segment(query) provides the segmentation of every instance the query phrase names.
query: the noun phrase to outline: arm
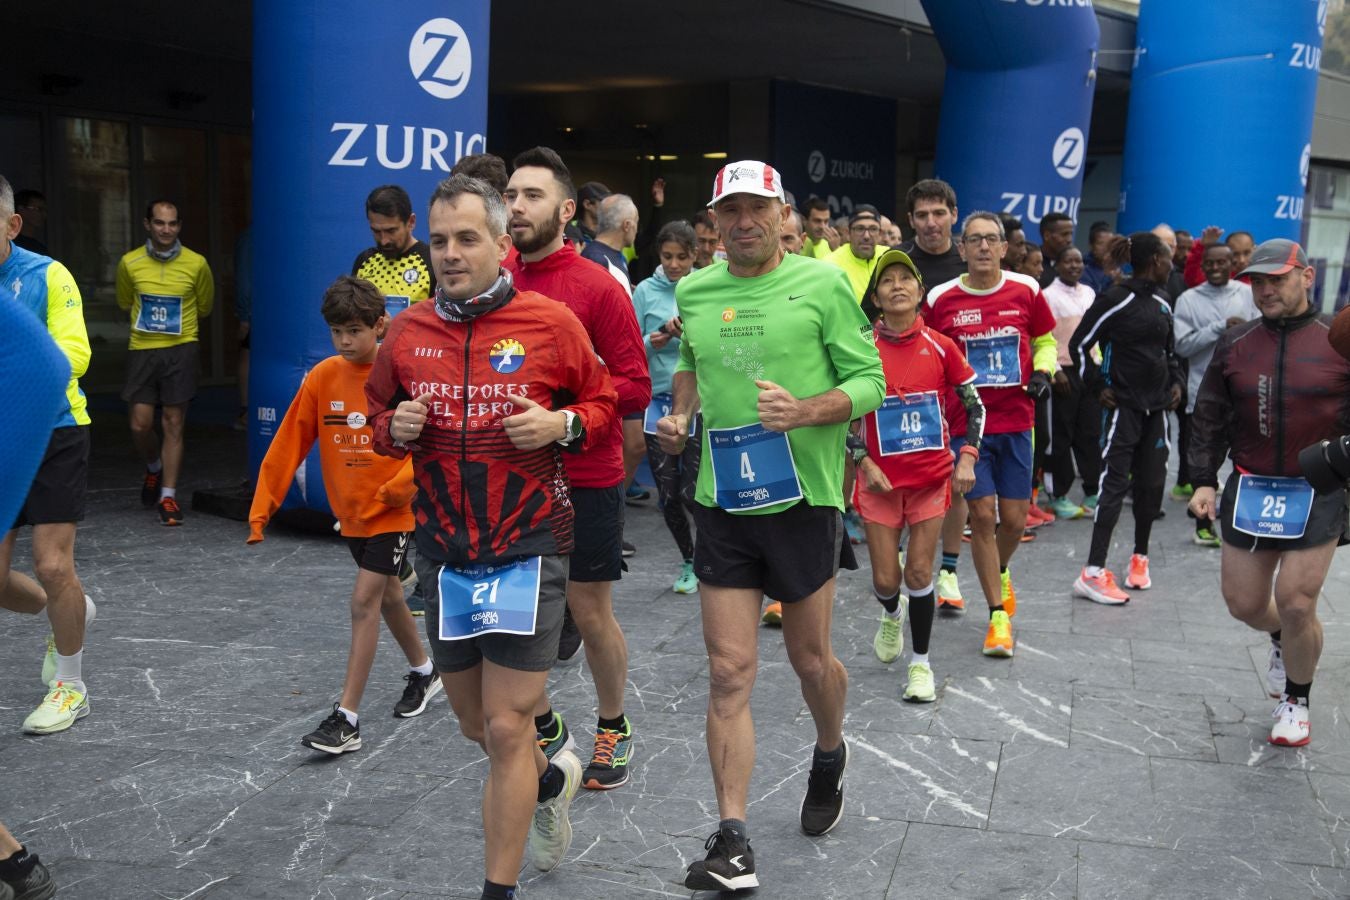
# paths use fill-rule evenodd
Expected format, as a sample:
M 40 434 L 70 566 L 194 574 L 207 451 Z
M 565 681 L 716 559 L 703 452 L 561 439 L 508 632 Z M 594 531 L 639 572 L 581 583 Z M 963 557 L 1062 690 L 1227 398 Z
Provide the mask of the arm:
M 1192 319 L 1199 301 L 1188 292 L 1177 303 L 1176 311 L 1173 318 L 1174 344 L 1176 352 L 1183 357 L 1190 358 L 1215 345 L 1228 325 L 1224 319 L 1202 326 Z
M 1032 339 L 1031 343 L 1032 351 L 1032 366 L 1034 371 L 1052 374 L 1058 370 L 1058 345 L 1053 333 L 1048 332 Z
M 197 305 L 197 312 L 200 319 L 209 316 L 213 308 L 215 291 L 213 275 L 209 266 L 203 258 L 201 267 L 196 276 L 194 285 Z
M 1191 419 L 1191 438 L 1189 456 L 1193 484 L 1197 487 L 1216 488 L 1218 472 L 1228 453 L 1232 423 L 1235 415 L 1235 403 L 1229 393 L 1224 373 L 1230 344 L 1227 339 L 1221 339 L 1201 382 Z
M 119 262 L 116 274 L 116 295 L 119 308 L 125 311 L 131 310 L 135 299 L 134 283 L 124 256 Z
M 296 470 L 309 451 L 317 435 L 318 424 L 317 399 L 310 389 L 310 380 L 308 376 L 302 384 L 275 435 L 258 472 L 255 491 L 249 514 L 250 533 L 247 542 L 251 544 L 263 540 L 263 529 L 284 500 Z
M 1165 350 L 1169 373 L 1169 391 L 1170 395 L 1168 409 L 1176 409 L 1184 399 L 1187 380 L 1181 359 L 1176 353 L 1174 343 L 1174 318 L 1169 310 L 1167 314 L 1168 328 L 1165 340 Z
M 1069 351 L 1072 365 L 1085 389 L 1093 396 L 1099 395 L 1102 385 L 1098 384 L 1100 369 L 1092 360 L 1090 352 L 1093 346 L 1099 345 L 1102 341 L 1102 331 L 1098 327 L 1100 320 L 1112 302 L 1110 293 L 1106 292 L 1098 295 L 1080 322 L 1069 342 Z
M 681 344 L 681 356 L 680 367 L 688 365 L 690 368 L 679 368 L 674 372 L 672 382 L 672 409 L 670 414 L 661 418 L 657 424 L 658 440 L 664 452 L 676 455 L 682 453 L 689 438 L 689 423 L 698 407 L 697 379 L 688 342 Z
M 966 412 L 967 420 L 966 446 L 978 451 L 981 445 L 985 418 L 985 408 L 974 384 L 974 376 L 970 381 L 955 386 L 956 394 L 961 401 Z
M 404 389 L 401 382 L 397 358 L 399 337 L 406 323 L 406 317 L 398 316 L 393 319 L 385 340 L 378 353 L 365 387 L 368 415 L 373 434 L 373 450 L 378 454 L 402 459 L 408 455 L 408 448 L 400 442 L 396 443 L 391 435 L 390 424 L 399 404 L 412 399 Z
M 651 400 L 651 384 L 644 345 L 631 298 L 607 274 L 603 297 L 597 300 L 597 326 L 591 332 L 595 351 L 604 361 L 618 397 L 618 413 L 622 415 L 643 411 Z
M 47 321 L 48 331 L 70 363 L 72 377 L 79 378 L 86 373 L 91 356 L 91 351 L 84 318 L 81 295 L 71 273 L 60 262 L 52 261 L 46 272 L 48 298 Z
M 1205 281 L 1201 264 L 1206 247 L 1213 243 L 1212 239 L 1207 244 L 1205 240 L 1206 235 L 1202 234 L 1202 239 L 1194 241 L 1187 255 L 1183 271 L 1183 278 L 1188 288 L 1197 286 Z
M 822 327 L 822 338 L 835 370 L 838 381 L 836 388 L 800 402 L 809 404 L 803 425 L 831 424 L 856 418 L 879 408 L 885 396 L 886 382 L 870 324 L 855 300 L 846 277 L 836 279 L 839 287 L 837 302 L 825 305 Z M 841 395 L 849 402 L 845 406 L 837 395 Z

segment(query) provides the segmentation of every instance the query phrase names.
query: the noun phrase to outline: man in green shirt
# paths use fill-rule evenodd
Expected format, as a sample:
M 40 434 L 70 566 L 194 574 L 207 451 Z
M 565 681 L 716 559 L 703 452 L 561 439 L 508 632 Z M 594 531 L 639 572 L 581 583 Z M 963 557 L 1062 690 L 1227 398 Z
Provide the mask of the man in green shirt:
M 842 525 L 844 440 L 848 421 L 880 406 L 886 385 L 869 325 L 840 269 L 781 252 L 780 233 L 789 215 L 778 172 L 764 162 L 744 161 L 725 166 L 715 178 L 712 207 L 728 261 L 696 272 L 680 281 L 676 295 L 683 326 L 681 357 L 674 375 L 673 412 L 657 423 L 663 451 L 679 454 L 688 438 L 690 420 L 701 404 L 703 460 L 697 481 L 695 571 L 700 581 L 705 641 L 710 663 L 707 741 L 721 820 L 706 858 L 691 864 L 685 884 L 694 890 L 737 890 L 759 885 L 744 819 L 755 748 L 749 701 L 756 671 L 756 628 L 765 594 L 783 603 L 783 637 L 818 735 L 800 821 L 809 836 L 830 832 L 842 815 L 842 781 L 848 753 L 841 732 L 848 676 L 830 647 L 830 626 L 837 568 L 857 566 Z

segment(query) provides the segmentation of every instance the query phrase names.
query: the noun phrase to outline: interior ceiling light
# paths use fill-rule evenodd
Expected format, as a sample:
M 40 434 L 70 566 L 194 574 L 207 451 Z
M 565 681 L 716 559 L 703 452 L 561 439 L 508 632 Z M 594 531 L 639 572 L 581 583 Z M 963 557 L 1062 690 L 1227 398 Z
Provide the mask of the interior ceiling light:
M 726 159 L 728 155 L 726 151 L 718 151 L 714 152 L 702 153 L 702 158 L 712 160 Z

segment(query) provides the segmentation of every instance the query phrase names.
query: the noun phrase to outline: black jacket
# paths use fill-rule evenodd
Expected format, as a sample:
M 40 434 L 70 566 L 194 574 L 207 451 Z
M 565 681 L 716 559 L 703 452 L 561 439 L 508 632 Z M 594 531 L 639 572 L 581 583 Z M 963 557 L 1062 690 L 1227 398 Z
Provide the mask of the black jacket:
M 1070 340 L 1069 350 L 1075 371 L 1092 396 L 1099 396 L 1104 388 L 1113 388 L 1118 406 L 1147 411 L 1166 409 L 1170 405 L 1172 386 L 1185 387 L 1185 377 L 1179 360 L 1174 352 L 1172 315 L 1169 299 L 1159 285 L 1133 278 L 1100 293 L 1081 321 Z M 1100 348 L 1102 359 L 1100 367 L 1094 363 L 1089 352 L 1094 345 Z

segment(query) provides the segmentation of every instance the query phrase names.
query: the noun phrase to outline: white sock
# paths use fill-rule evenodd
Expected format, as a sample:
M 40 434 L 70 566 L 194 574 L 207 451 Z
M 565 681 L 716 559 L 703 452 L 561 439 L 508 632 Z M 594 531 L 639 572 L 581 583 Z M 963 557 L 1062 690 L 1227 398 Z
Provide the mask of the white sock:
M 1086 566 L 1084 570 L 1084 574 L 1089 577 L 1097 577 L 1102 575 L 1105 571 L 1104 567 L 1090 566 Z
M 176 494 L 176 488 L 162 487 L 161 490 L 161 500 L 167 498 L 175 498 Z
M 433 670 L 433 662 L 428 658 L 422 665 L 410 667 L 412 671 L 417 672 L 419 675 L 426 676 L 431 674 Z
M 929 656 L 926 652 L 922 654 L 918 653 L 912 653 L 911 663 L 921 663 L 927 665 L 929 662 Z
M 904 608 L 903 606 L 897 606 L 896 612 L 892 613 L 883 609 L 883 615 L 892 620 L 898 621 L 902 619 Z
M 358 723 L 358 714 L 355 712 L 339 706 L 338 711 L 342 713 L 348 721 L 351 726 L 355 727 Z
M 78 685 L 82 690 L 82 649 L 69 656 L 60 655 L 59 651 L 56 655 L 56 669 L 55 680 L 73 685 Z
M 90 596 L 86 594 L 84 596 L 86 607 L 86 627 L 94 621 L 96 617 L 97 609 L 96 605 Z
M 152 463 L 147 464 L 146 468 L 149 473 L 154 474 L 158 474 L 162 469 L 162 460 L 157 459 Z

